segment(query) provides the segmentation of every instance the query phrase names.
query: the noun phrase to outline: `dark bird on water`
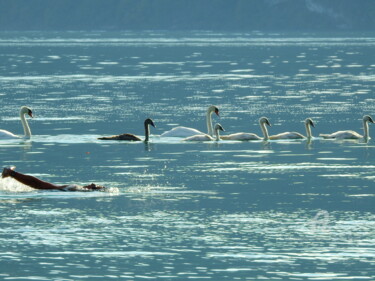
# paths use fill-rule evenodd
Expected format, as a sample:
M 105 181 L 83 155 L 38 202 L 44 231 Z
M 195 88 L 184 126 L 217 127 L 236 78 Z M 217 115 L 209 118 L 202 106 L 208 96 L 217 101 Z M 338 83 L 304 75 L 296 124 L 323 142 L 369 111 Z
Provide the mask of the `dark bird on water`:
M 135 135 L 126 133 L 124 134 L 116 135 L 105 137 L 101 137 L 97 139 L 101 140 L 112 140 L 131 141 L 142 141 L 142 139 Z M 144 121 L 145 134 L 145 138 L 143 141 L 147 142 L 149 141 L 150 129 L 150 125 L 154 127 L 155 129 L 155 127 L 154 123 L 152 119 L 149 118 Z

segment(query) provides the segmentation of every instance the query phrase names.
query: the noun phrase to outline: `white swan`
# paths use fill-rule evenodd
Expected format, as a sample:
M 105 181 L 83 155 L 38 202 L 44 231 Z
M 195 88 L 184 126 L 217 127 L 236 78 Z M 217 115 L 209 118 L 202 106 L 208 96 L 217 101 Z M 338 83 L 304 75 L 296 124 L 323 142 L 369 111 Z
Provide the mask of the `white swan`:
M 301 133 L 295 132 L 286 132 L 275 135 L 269 136 L 270 140 L 292 139 L 306 139 L 304 138 L 311 139 L 312 137 L 311 126 L 315 128 L 315 126 L 311 118 L 306 118 L 305 121 L 306 136 L 302 135 Z
M 264 136 L 263 138 L 253 133 L 243 133 L 245 132 L 238 133 L 222 136 L 221 137 L 222 140 L 237 140 L 241 141 L 254 140 L 266 140 L 269 138 L 268 131 L 266 127 L 266 125 L 271 126 L 270 122 L 269 121 L 266 117 L 262 117 L 259 119 L 259 123 Z
M 363 116 L 363 122 L 364 134 L 363 136 L 356 132 L 351 130 L 338 131 L 334 133 L 328 134 L 320 134 L 320 136 L 326 139 L 360 139 L 364 138 L 365 139 L 369 139 L 369 127 L 368 123 L 374 123 L 373 119 L 368 115 Z
M 31 131 L 25 116 L 27 114 L 31 117 L 33 118 L 33 114 L 31 109 L 25 106 L 22 106 L 20 110 L 20 117 L 21 121 L 24 131 L 24 136 L 22 137 L 29 138 L 31 137 Z M 0 139 L 9 139 L 22 138 L 8 131 L 4 130 L 0 130 Z
M 160 136 L 163 137 L 187 137 L 197 135 L 202 135 L 206 134 L 202 132 L 193 128 L 192 128 L 180 126 L 174 128 L 169 131 L 165 132 Z M 210 106 L 207 111 L 206 116 L 206 122 L 208 131 L 208 135 L 213 136 L 212 121 L 212 113 L 214 113 L 219 116 L 219 109 L 215 106 Z
M 215 138 L 214 138 L 207 134 L 197 135 L 191 136 L 184 139 L 183 141 L 218 141 L 220 140 L 220 136 L 219 131 L 225 131 L 223 127 L 219 124 L 216 124 L 214 129 L 215 133 Z
M 131 141 L 142 141 L 142 139 L 132 134 L 125 133 L 125 134 L 116 135 L 107 137 L 103 137 L 97 138 L 100 140 L 112 140 Z M 155 129 L 155 126 L 153 120 L 149 118 L 148 118 L 144 121 L 145 137 L 144 142 L 148 142 L 149 141 L 150 129 L 150 125 L 154 127 Z

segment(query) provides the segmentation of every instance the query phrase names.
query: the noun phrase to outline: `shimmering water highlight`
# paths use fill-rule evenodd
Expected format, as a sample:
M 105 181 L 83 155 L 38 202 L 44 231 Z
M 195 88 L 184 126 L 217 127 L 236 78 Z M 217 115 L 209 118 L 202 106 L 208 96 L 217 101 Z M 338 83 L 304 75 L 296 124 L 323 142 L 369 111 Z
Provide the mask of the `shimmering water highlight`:
M 290 34 L 189 32 L 185 33 L 149 32 L 66 32 L 3 32 L 0 40 L 1 128 L 21 135 L 23 131 L 18 115 L 20 105 L 29 105 L 36 116 L 29 122 L 33 135 L 31 140 L 0 140 L 0 159 L 3 166 L 17 165 L 17 170 L 57 184 L 87 184 L 92 182 L 110 187 L 109 192 L 89 192 L 35 191 L 10 179 L 0 179 L 0 279 L 5 280 L 208 280 L 373 280 L 375 251 L 374 216 L 375 149 L 374 141 L 336 141 L 319 139 L 319 134 L 348 129 L 362 131 L 362 115 L 374 115 L 374 64 L 371 60 L 375 42 L 374 34 Z M 220 108 L 220 117 L 214 117 L 226 130 L 225 134 L 240 132 L 260 133 L 258 118 L 266 115 L 271 122 L 270 135 L 288 131 L 304 132 L 303 120 L 310 116 L 316 124 L 311 141 L 258 141 L 250 142 L 228 141 L 187 143 L 178 138 L 161 138 L 163 132 L 180 125 L 206 131 L 205 114 L 207 107 L 213 104 Z M 97 137 L 128 132 L 143 137 L 143 121 L 149 117 L 155 121 L 150 143 L 102 141 Z M 370 125 L 370 135 L 375 138 L 374 127 Z

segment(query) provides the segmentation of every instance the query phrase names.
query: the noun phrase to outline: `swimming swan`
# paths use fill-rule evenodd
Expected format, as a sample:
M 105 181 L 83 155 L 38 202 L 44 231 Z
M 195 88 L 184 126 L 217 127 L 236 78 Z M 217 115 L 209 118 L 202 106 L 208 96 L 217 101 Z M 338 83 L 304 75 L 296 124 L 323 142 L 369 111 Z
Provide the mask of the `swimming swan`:
M 218 141 L 220 140 L 220 136 L 219 131 L 225 131 L 223 127 L 219 124 L 216 124 L 214 129 L 216 138 L 214 138 L 207 134 L 197 135 L 191 136 L 184 139 L 183 141 Z
M 132 141 L 142 141 L 142 139 L 132 134 L 119 134 L 121 135 L 116 135 L 107 137 L 103 137 L 97 138 L 100 140 L 113 140 Z M 149 141 L 150 129 L 150 125 L 154 127 L 155 129 L 155 126 L 152 119 L 149 118 L 144 121 L 145 134 L 145 138 L 144 141 L 147 142 Z
M 31 131 L 26 118 L 25 115 L 27 114 L 32 118 L 33 118 L 33 114 L 31 109 L 25 106 L 22 106 L 20 110 L 20 117 L 21 121 L 24 131 L 24 136 L 22 137 L 29 138 L 31 137 Z M 0 139 L 9 139 L 22 138 L 8 131 L 4 130 L 0 130 Z
M 266 127 L 266 125 L 271 126 L 270 122 L 269 121 L 266 117 L 263 117 L 259 119 L 259 123 L 264 136 L 263 138 L 253 133 L 242 133 L 244 132 L 221 136 L 222 141 L 223 140 L 237 140 L 241 141 L 254 140 L 266 140 L 269 138 L 268 131 Z
M 197 135 L 202 135 L 206 134 L 202 132 L 193 128 L 192 128 L 180 126 L 172 129 L 161 134 L 161 137 L 187 137 Z M 215 106 L 210 106 L 207 111 L 206 116 L 206 122 L 208 131 L 208 135 L 213 136 L 212 121 L 212 113 L 214 113 L 219 116 L 219 109 Z
M 363 120 L 364 136 L 363 136 L 356 132 L 351 130 L 338 131 L 334 133 L 330 134 L 320 134 L 320 136 L 326 139 L 359 139 L 363 138 L 365 139 L 369 139 L 369 127 L 368 123 L 374 123 L 373 119 L 368 115 L 364 115 Z
M 306 118 L 304 124 L 305 122 L 306 133 L 306 137 L 303 135 L 297 132 L 286 132 L 271 136 L 270 137 L 271 140 L 290 139 L 303 139 L 308 138 L 306 139 L 311 139 L 312 137 L 311 127 L 314 127 L 315 129 L 315 126 L 311 118 Z

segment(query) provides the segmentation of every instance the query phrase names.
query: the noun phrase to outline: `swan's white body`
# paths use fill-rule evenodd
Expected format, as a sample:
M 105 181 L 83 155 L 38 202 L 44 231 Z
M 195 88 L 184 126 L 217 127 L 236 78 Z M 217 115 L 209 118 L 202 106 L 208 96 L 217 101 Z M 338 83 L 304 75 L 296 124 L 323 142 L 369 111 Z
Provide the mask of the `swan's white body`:
M 301 133 L 295 132 L 286 132 L 271 136 L 270 137 L 271 140 L 292 139 L 304 139 L 306 138 L 311 139 L 312 137 L 311 126 L 314 127 L 316 127 L 315 126 L 311 118 L 306 118 L 305 121 L 306 136 L 302 135 Z
M 25 116 L 27 114 L 31 117 L 33 117 L 31 109 L 25 106 L 22 106 L 20 110 L 20 117 L 21 121 L 24 131 L 24 136 L 22 137 L 29 138 L 31 137 L 31 131 Z M 0 139 L 15 139 L 22 138 L 8 131 L 4 130 L 0 130 Z
M 202 135 L 206 134 L 196 129 L 188 127 L 179 126 L 174 128 L 169 131 L 165 132 L 160 136 L 163 137 L 187 137 L 197 135 Z M 215 106 L 210 106 L 207 111 L 206 116 L 206 121 L 208 132 L 207 134 L 210 136 L 213 136 L 212 115 L 215 111 L 215 114 L 219 115 L 219 111 L 217 107 Z
M 328 134 L 320 134 L 320 136 L 326 139 L 359 139 L 363 138 L 363 136 L 356 132 L 351 130 L 347 130 L 343 131 L 338 131 L 334 133 Z
M 161 133 L 161 137 L 186 137 L 190 136 L 206 134 L 196 129 L 182 126 L 179 126 L 174 128 L 169 131 L 165 132 L 162 135 Z
M 365 139 L 369 139 L 369 127 L 368 123 L 374 123 L 373 119 L 370 116 L 366 115 L 363 118 L 363 122 L 364 134 L 363 136 L 356 132 L 351 130 L 338 131 L 334 133 L 330 134 L 320 134 L 320 136 L 326 139 L 360 139 L 364 138 Z
M 224 140 L 237 140 L 241 141 L 258 140 L 266 140 L 269 138 L 268 133 L 268 129 L 267 131 L 266 125 L 271 126 L 268 119 L 265 117 L 263 117 L 259 119 L 259 123 L 262 131 L 263 133 L 263 138 L 253 133 L 246 133 L 242 132 L 228 135 L 224 136 L 221 136 L 221 139 Z
M 219 131 L 224 131 L 223 127 L 219 124 L 216 124 L 215 127 L 214 132 L 215 130 L 215 138 L 207 134 L 203 134 L 191 136 L 184 139 L 183 141 L 218 141 L 220 140 L 220 136 Z
M 20 138 L 19 136 L 15 135 L 12 133 L 8 131 L 4 130 L 0 130 L 0 139 L 7 139 Z

